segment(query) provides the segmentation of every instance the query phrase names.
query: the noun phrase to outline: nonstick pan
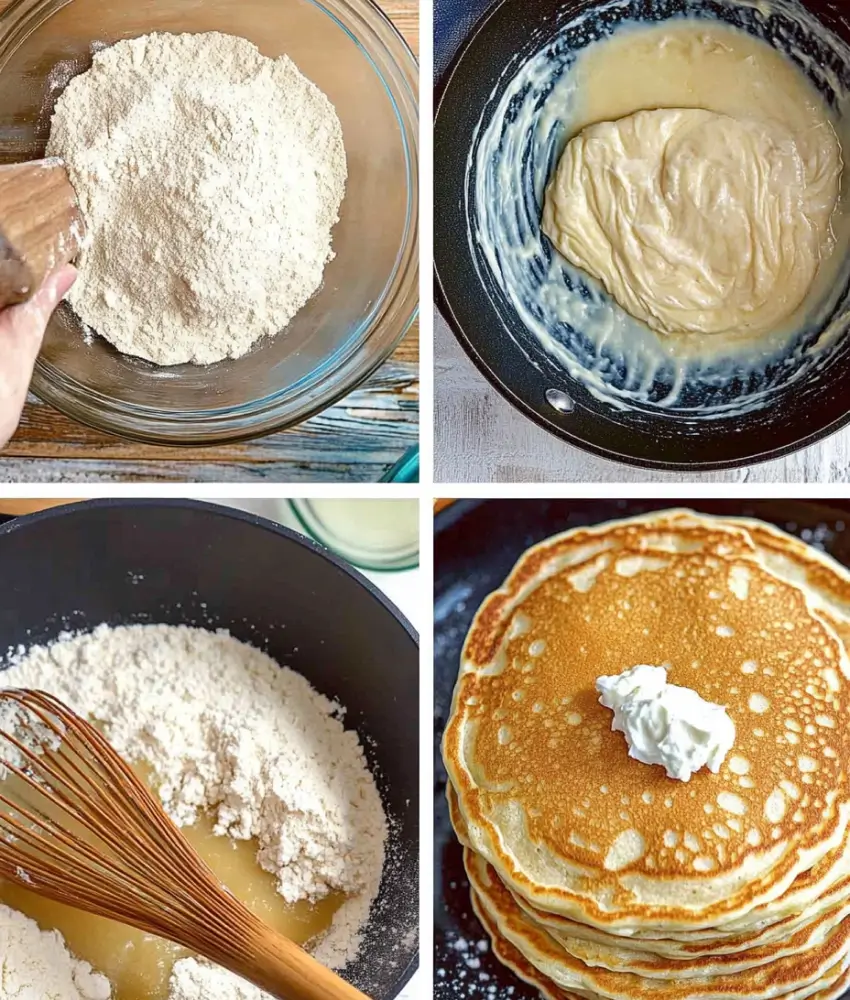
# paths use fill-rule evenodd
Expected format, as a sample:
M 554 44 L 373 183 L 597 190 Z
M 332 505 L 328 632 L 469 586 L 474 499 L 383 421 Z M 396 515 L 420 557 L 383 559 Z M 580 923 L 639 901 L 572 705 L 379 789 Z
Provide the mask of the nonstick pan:
M 347 707 L 346 724 L 358 731 L 391 821 L 388 859 L 381 890 L 368 927 L 361 959 L 344 973 L 374 1000 L 393 1000 L 418 966 L 418 637 L 408 622 L 374 587 L 347 564 L 301 536 L 255 516 L 191 501 L 107 500 L 75 505 L 16 519 L 0 526 L 0 561 L 4 576 L 0 624 L 0 649 L 50 641 L 65 629 L 88 630 L 103 622 L 113 625 L 152 622 L 228 629 L 236 638 L 260 647 L 281 663 L 299 671 L 322 693 Z
M 850 422 L 847 386 L 850 375 L 850 336 L 841 338 L 816 374 L 785 383 L 789 366 L 777 366 L 761 385 L 773 384 L 767 406 L 740 414 L 699 418 L 651 405 L 622 410 L 590 393 L 547 353 L 522 322 L 507 293 L 495 277 L 474 232 L 475 175 L 473 150 L 482 120 L 485 128 L 518 66 L 555 37 L 571 39 L 570 25 L 585 12 L 606 6 L 609 0 L 500 0 L 480 19 L 438 83 L 435 125 L 435 293 L 438 306 L 471 359 L 496 389 L 523 414 L 563 440 L 597 455 L 641 467 L 683 471 L 719 470 L 775 459 L 817 442 Z M 686 12 L 720 16 L 725 6 L 715 0 L 627 0 L 605 15 L 601 32 L 624 20 L 665 18 Z M 808 0 L 804 5 L 844 42 L 850 42 L 850 15 L 845 0 Z M 756 389 L 748 378 L 725 384 L 725 398 L 739 401 Z M 453 41 L 448 10 L 443 12 L 440 37 L 446 45 Z M 850 53 L 846 64 L 832 67 L 845 84 L 850 83 Z M 845 289 L 836 310 L 844 313 L 850 301 L 850 289 Z M 751 3 L 747 17 L 760 17 Z M 811 40 L 797 39 L 805 51 Z M 458 31 L 464 22 L 456 12 Z
M 434 657 L 435 661 L 434 805 L 435 811 L 434 905 L 435 919 L 435 1000 L 539 1000 L 540 994 L 502 966 L 489 951 L 486 934 L 472 912 L 460 847 L 449 822 L 445 796 L 446 777 L 439 746 L 447 721 L 464 639 L 474 616 L 484 598 L 503 583 L 522 551 L 552 535 L 572 528 L 676 506 L 689 507 L 706 513 L 759 518 L 797 535 L 850 567 L 850 501 L 722 501 L 678 500 L 673 502 L 610 500 L 582 501 L 523 500 L 519 501 L 458 501 L 436 514 L 434 559 L 435 589 Z

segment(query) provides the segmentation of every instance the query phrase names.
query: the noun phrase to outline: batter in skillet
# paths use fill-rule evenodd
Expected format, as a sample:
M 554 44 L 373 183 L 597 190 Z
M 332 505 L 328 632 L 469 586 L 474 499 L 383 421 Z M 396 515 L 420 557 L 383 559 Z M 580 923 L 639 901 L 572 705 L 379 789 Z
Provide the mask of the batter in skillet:
M 833 227 L 839 201 L 843 164 L 841 147 L 825 104 L 803 74 L 784 56 L 754 36 L 705 20 L 627 30 L 587 48 L 576 65 L 576 118 L 568 124 L 572 135 L 546 191 L 542 230 L 569 262 L 595 277 L 629 314 L 661 334 L 760 336 L 781 328 L 803 311 L 837 244 Z

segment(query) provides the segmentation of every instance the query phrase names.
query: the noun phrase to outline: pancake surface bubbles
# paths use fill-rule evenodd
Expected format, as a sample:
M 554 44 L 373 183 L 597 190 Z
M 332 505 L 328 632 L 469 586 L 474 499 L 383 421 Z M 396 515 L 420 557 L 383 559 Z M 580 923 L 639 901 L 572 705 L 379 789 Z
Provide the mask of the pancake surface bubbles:
M 843 639 L 850 637 L 850 577 L 840 567 L 787 535 L 755 522 L 717 520 L 675 511 L 558 535 L 525 553 L 504 585 L 481 606 L 467 639 L 443 750 L 449 774 L 452 821 L 466 850 L 476 908 L 507 954 L 530 965 L 552 988 L 605 997 L 830 996 L 845 980 L 850 944 L 850 865 L 847 846 L 850 799 L 846 771 L 850 741 L 844 725 L 850 670 Z M 663 768 L 631 760 L 623 734 L 611 732 L 612 713 L 599 705 L 595 680 L 640 664 L 666 666 L 670 683 L 694 689 L 705 699 L 725 706 L 736 727 L 736 741 L 718 775 L 702 770 L 687 783 L 668 779 Z

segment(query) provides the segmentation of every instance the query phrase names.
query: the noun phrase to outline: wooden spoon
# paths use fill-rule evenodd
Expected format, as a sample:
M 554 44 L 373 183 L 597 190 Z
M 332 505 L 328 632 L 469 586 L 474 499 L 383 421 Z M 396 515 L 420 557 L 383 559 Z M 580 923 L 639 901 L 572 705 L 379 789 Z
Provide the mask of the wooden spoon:
M 45 277 L 59 267 L 73 260 L 81 249 L 85 234 L 85 228 L 75 192 L 62 159 L 54 158 L 18 164 L 0 165 L 0 308 L 26 301 L 37 291 Z

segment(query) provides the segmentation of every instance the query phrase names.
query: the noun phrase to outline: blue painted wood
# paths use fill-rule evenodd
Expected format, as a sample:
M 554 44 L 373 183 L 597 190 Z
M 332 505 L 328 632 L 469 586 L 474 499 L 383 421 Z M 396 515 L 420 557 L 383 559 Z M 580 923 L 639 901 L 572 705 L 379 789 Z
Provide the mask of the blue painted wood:
M 261 463 L 218 463 L 143 461 L 117 463 L 113 461 L 36 459 L 10 459 L 3 462 L 0 472 L 0 483 L 40 483 L 110 484 L 131 482 L 188 484 L 211 483 L 278 483 L 282 484 L 365 483 L 378 482 L 388 463 L 335 464 L 322 462 L 305 465 L 295 462 Z
M 0 482 L 110 482 L 133 481 L 162 482 L 377 482 L 410 447 L 418 443 L 418 365 L 390 360 L 363 386 L 329 409 L 295 428 L 246 443 L 208 448 L 173 449 L 141 445 L 107 435 L 70 420 L 31 396 L 18 433 L 0 461 Z

